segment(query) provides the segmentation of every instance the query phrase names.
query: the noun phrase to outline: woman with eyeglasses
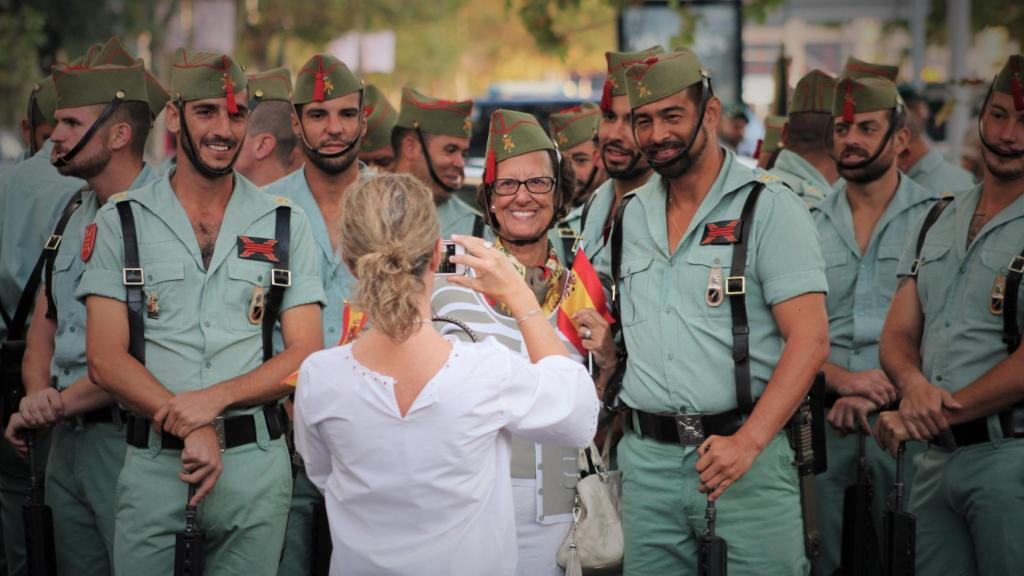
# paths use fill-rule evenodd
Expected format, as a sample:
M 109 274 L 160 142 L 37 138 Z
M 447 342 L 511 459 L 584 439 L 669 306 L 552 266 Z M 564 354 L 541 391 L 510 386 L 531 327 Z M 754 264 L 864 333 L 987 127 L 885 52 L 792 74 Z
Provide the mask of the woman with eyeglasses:
M 527 355 L 520 326 L 530 318 L 541 317 L 554 326 L 569 277 L 571 263 L 561 261 L 547 233 L 564 216 L 572 198 L 572 179 L 561 177 L 555 145 L 531 114 L 498 109 L 491 115 L 484 178 L 478 192 L 478 204 L 493 235 L 494 245 L 513 265 L 533 293 L 537 305 L 526 314 L 517 315 L 502 302 L 489 299 L 453 283 L 438 282 L 431 304 L 435 314 L 461 321 L 481 337 L 492 337 L 516 353 Z M 541 445 L 522 438 L 512 438 L 511 470 L 519 552 L 518 575 L 555 576 L 563 573 L 555 557 L 571 526 L 577 476 L 577 449 L 548 444 Z M 615 357 L 606 321 L 591 309 L 577 319 L 584 345 L 595 350 L 595 362 L 607 375 L 614 371 Z M 567 346 L 575 361 L 584 362 L 582 357 L 573 346 Z

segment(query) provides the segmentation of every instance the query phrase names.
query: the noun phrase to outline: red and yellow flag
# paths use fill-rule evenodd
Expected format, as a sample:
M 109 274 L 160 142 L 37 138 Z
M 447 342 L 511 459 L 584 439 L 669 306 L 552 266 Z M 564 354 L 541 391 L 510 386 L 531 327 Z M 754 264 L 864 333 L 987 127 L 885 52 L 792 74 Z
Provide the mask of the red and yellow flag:
M 342 334 L 337 344 L 339 346 L 347 344 L 355 340 L 364 328 L 368 320 L 364 312 L 353 308 L 346 300 L 343 312 Z M 297 387 L 298 371 L 292 373 L 284 380 L 284 384 Z
M 584 251 L 580 247 L 576 253 L 568 281 L 565 294 L 559 308 L 557 320 L 559 329 L 583 356 L 588 352 L 583 346 L 578 327 L 572 318 L 575 313 L 586 308 L 593 308 L 611 324 L 614 320 L 607 307 L 604 291 L 596 272 Z

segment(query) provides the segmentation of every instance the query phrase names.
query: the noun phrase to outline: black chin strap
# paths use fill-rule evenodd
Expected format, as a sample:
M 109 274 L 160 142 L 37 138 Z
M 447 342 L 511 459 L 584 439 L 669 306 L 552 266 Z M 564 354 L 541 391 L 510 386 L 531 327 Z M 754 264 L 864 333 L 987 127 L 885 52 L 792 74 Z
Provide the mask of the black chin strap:
M 33 90 L 30 95 L 29 99 L 28 108 L 27 119 L 29 130 L 28 147 L 29 145 L 29 156 L 34 156 L 37 152 L 35 132 L 36 132 L 35 116 L 34 112 L 37 106 L 36 107 L 37 98 L 36 98 L 38 90 Z
M 64 167 L 85 147 L 98 130 L 111 116 L 117 108 L 121 101 L 119 98 L 115 98 L 108 104 L 103 111 L 78 142 L 67 152 L 56 159 L 51 163 L 56 167 Z
M 1002 152 L 993 147 L 987 140 L 982 129 L 982 122 L 986 112 L 994 87 L 994 81 L 990 86 L 988 91 L 978 118 L 978 126 L 979 140 L 988 151 L 1001 158 L 1008 159 L 1016 159 L 1024 157 L 1024 149 L 1009 153 Z
M 347 154 L 360 142 L 364 123 L 363 102 L 364 94 L 361 89 L 360 91 L 358 124 L 354 139 L 345 145 L 343 149 L 335 153 L 329 154 L 325 154 L 316 149 L 311 146 L 306 138 L 299 111 L 293 103 L 293 110 L 298 120 L 300 139 L 307 153 L 322 159 L 331 159 L 338 158 Z
M 858 163 L 850 165 L 844 164 L 836 157 L 832 157 L 838 168 L 845 170 L 857 170 L 865 168 L 876 161 L 888 146 L 896 130 L 898 116 L 904 115 L 905 111 L 902 104 L 898 104 L 891 112 L 889 126 L 881 143 L 877 150 L 867 159 Z M 834 119 L 833 117 L 828 133 L 830 137 L 830 141 L 834 144 L 834 137 L 831 137 L 834 130 Z
M 218 169 L 213 168 L 205 164 L 199 157 L 192 139 L 185 114 L 184 103 L 180 98 L 176 103 L 180 119 L 180 125 L 182 148 L 186 156 L 199 173 L 208 179 L 212 179 L 224 176 L 230 174 L 237 159 L 241 151 L 242 146 L 237 146 L 236 152 L 230 163 L 226 167 Z
M 706 77 L 702 76 L 701 85 L 701 91 L 700 110 L 698 118 L 688 143 L 675 155 L 669 159 L 662 161 L 657 161 L 648 157 L 648 163 L 654 168 L 673 164 L 689 152 L 694 144 L 701 130 L 705 116 L 708 102 L 710 99 L 710 79 Z M 633 135 L 635 141 L 639 148 L 639 141 L 636 134 L 636 124 L 635 115 L 631 115 L 631 128 Z
M 420 128 L 416 126 L 415 130 L 431 177 L 435 183 L 448 192 L 453 193 L 457 191 L 459 187 L 452 187 L 443 182 L 437 175 L 433 166 L 432 160 L 427 148 L 427 144 Z
M 590 189 L 593 183 L 596 176 L 598 170 L 596 164 L 592 168 L 589 176 L 585 184 L 582 189 L 583 193 Z M 572 204 L 577 206 L 575 197 L 574 196 Z

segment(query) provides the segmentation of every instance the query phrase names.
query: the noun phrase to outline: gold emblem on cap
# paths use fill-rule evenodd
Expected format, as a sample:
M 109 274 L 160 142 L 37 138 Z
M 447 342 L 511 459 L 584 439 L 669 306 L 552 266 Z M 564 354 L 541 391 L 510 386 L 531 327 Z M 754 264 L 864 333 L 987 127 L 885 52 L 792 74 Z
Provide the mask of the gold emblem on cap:
M 231 77 L 229 72 L 225 72 L 222 76 L 222 81 L 223 83 L 222 88 L 225 92 L 229 89 L 229 85 L 232 91 L 235 86 L 235 83 Z
M 329 77 L 324 76 L 323 80 L 323 84 L 324 90 L 325 95 L 329 96 L 333 93 L 334 89 L 333 85 Z
M 639 97 L 643 98 L 651 95 L 651 92 L 644 82 L 638 82 Z
M 123 100 L 126 96 L 126 94 L 124 90 L 123 90 L 118 89 L 115 93 L 115 97 L 119 100 Z
M 468 133 L 471 131 L 472 123 L 471 119 L 467 116 L 468 117 L 464 118 L 464 123 L 463 128 L 466 133 Z
M 264 91 L 260 89 L 257 89 L 254 93 L 255 97 L 258 98 L 262 98 L 264 95 Z
M 563 131 L 558 134 L 558 142 L 560 146 L 568 143 L 568 139 Z
M 504 134 L 502 137 L 503 146 L 505 152 L 510 152 L 516 147 L 513 141 L 510 134 Z

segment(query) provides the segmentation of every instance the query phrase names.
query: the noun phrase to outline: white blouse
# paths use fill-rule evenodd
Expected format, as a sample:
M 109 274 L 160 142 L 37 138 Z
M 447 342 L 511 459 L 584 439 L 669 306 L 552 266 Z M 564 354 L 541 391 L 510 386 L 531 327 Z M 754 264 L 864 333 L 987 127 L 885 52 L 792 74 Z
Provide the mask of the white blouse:
M 350 344 L 312 354 L 301 366 L 295 401 L 295 442 L 311 481 L 325 494 L 333 545 L 331 574 L 514 575 L 517 555 L 510 474 L 510 433 L 539 442 L 583 447 L 595 434 L 599 405 L 591 379 L 582 365 L 562 356 L 549 356 L 534 365 L 490 338 L 478 345 L 449 339 L 453 345 L 448 361 L 424 387 L 403 419 L 394 396 L 394 380 L 365 368 L 352 357 Z

